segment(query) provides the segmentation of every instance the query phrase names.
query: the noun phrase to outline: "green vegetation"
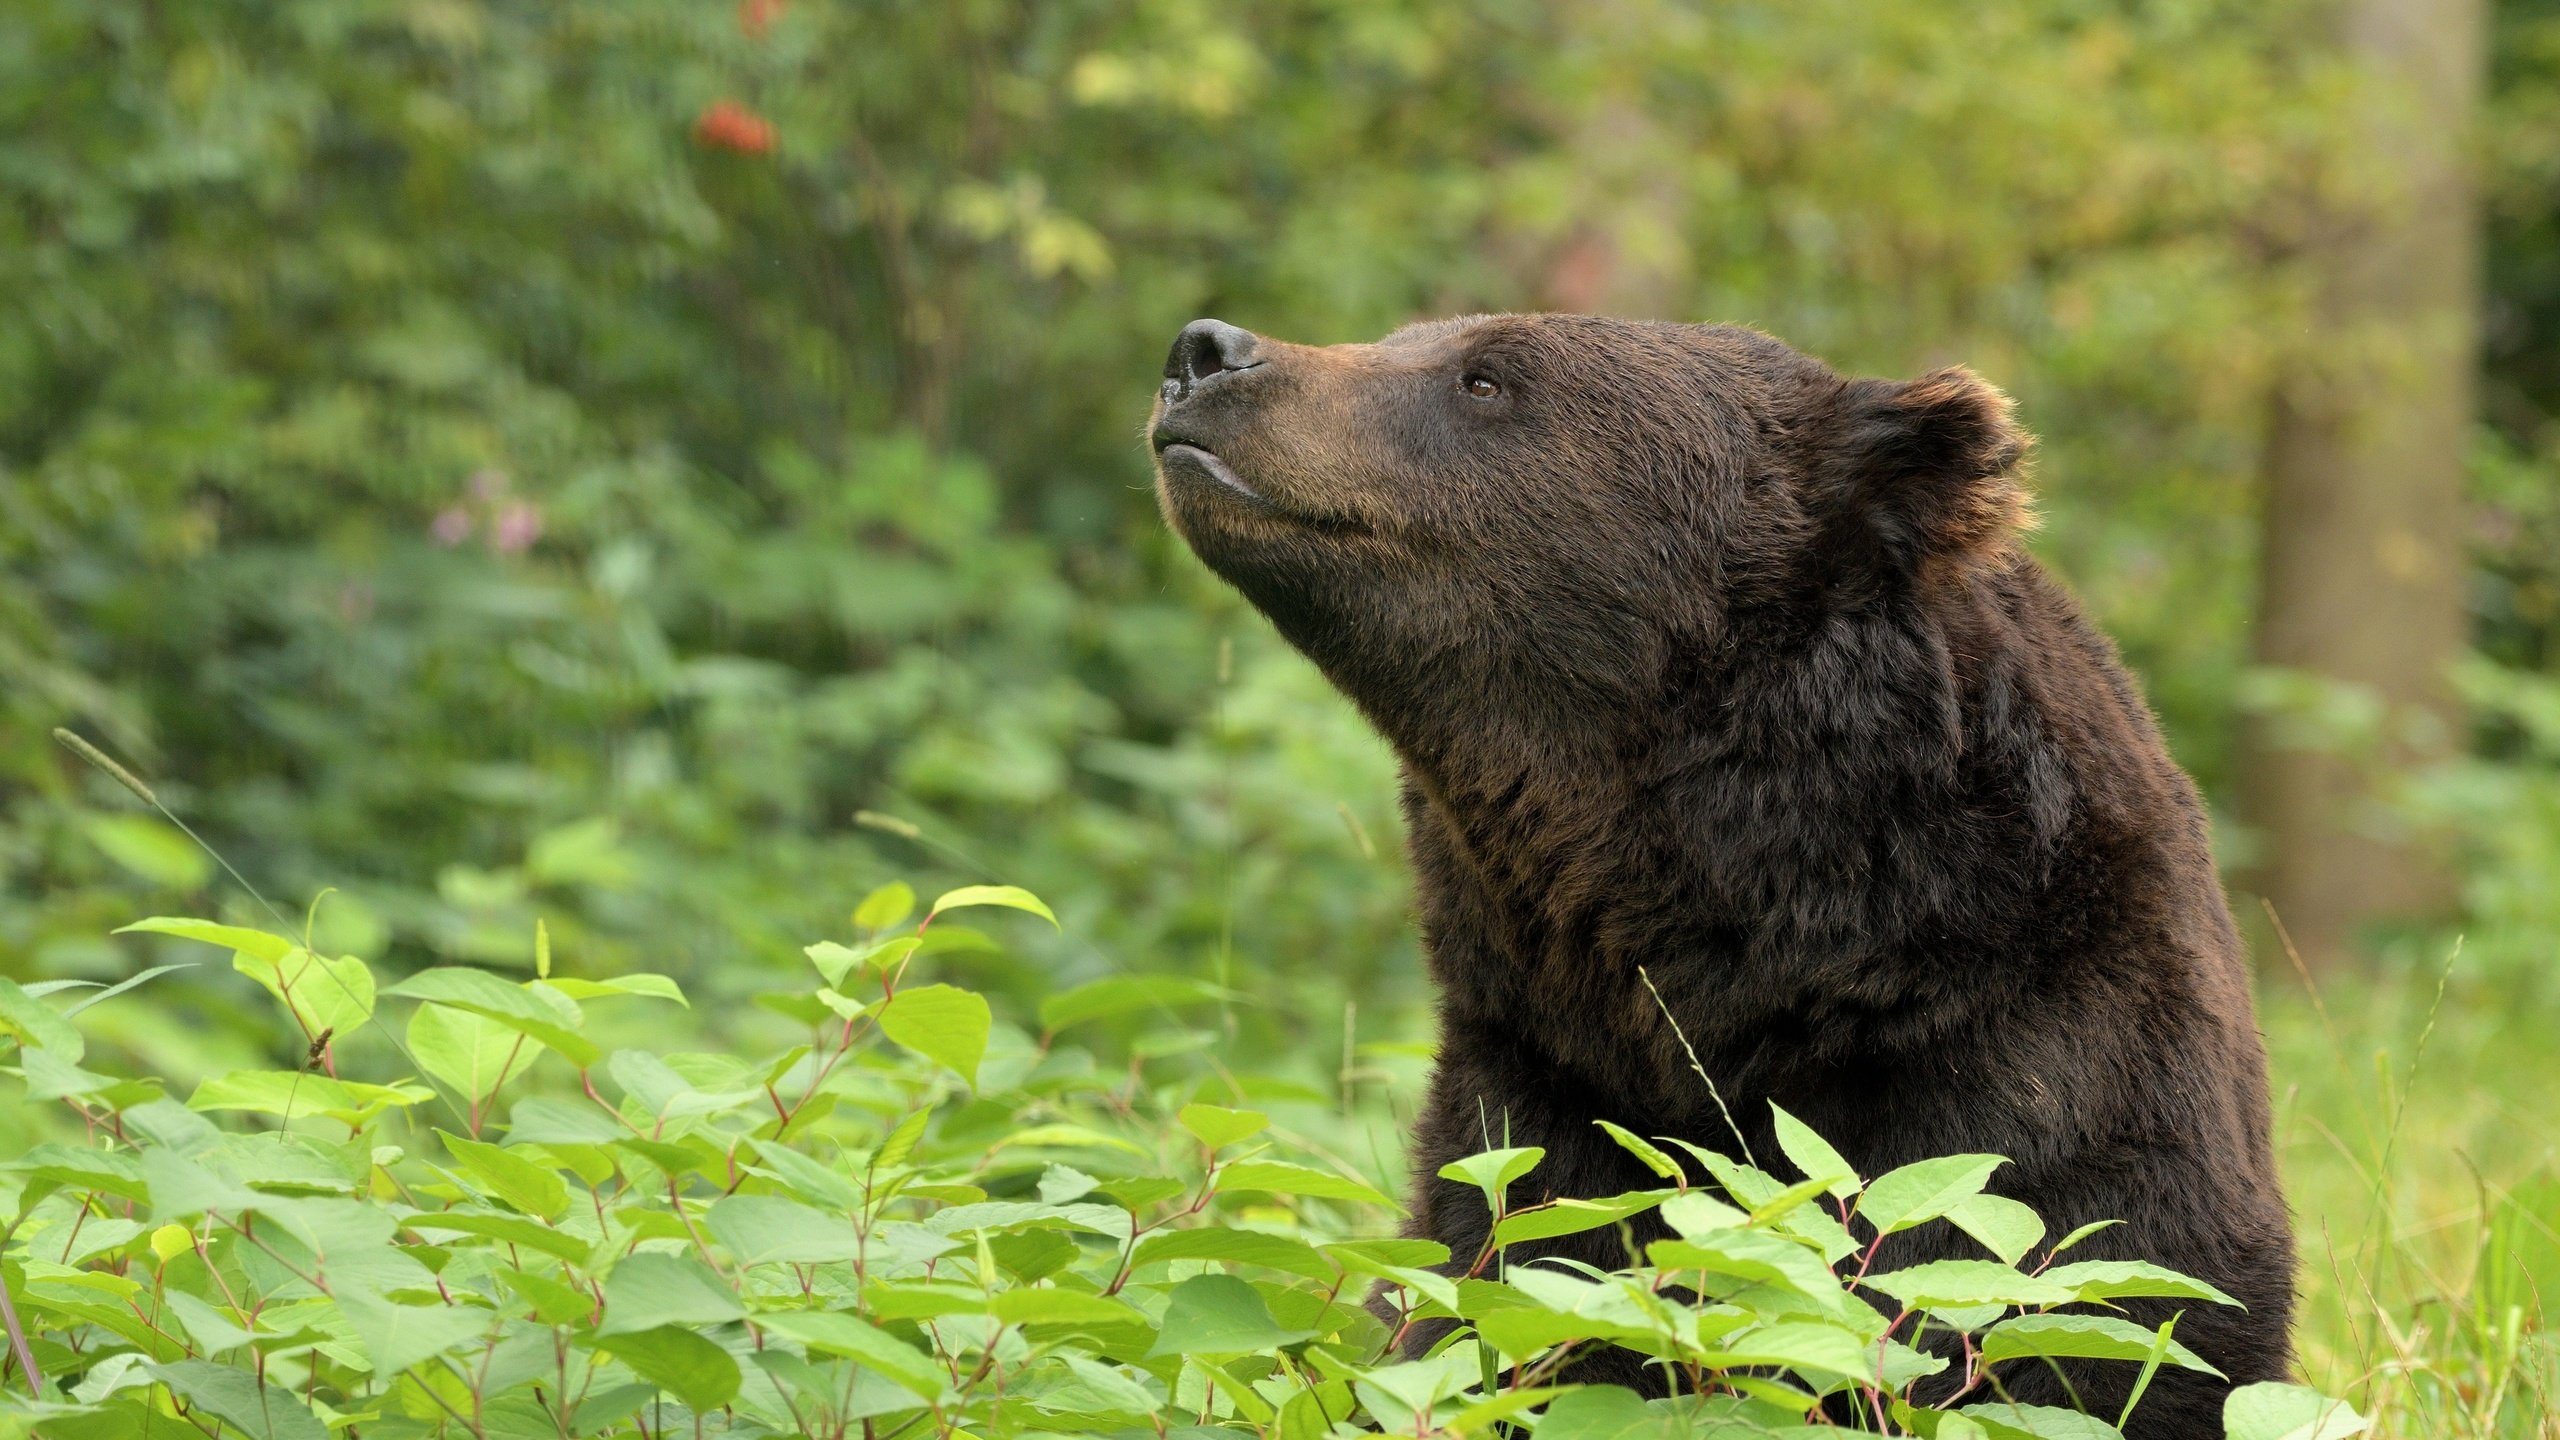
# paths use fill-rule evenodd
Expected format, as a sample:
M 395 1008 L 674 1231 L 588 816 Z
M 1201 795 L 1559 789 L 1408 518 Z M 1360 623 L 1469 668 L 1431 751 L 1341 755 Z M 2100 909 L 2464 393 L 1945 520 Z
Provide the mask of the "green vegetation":
M 385 1016 L 330 1038 L 217 962 L 158 976 L 79 1015 L 0 1096 L 0 1157 L 114 1147 L 68 1100 L 93 1110 L 298 1075 L 291 1134 L 254 1111 L 206 1111 L 160 1134 L 290 1150 L 313 1185 L 274 1201 L 340 1201 L 398 1176 L 389 1205 L 522 1210 L 427 1131 L 515 1143 L 518 1104 L 596 1108 L 566 1060 L 490 1055 L 504 1017 L 389 996 L 413 976 L 480 967 L 526 995 L 546 925 L 558 977 L 603 1053 L 654 1053 L 688 1093 L 714 1096 L 806 1037 L 809 957 L 891 874 L 929 890 L 1013 881 L 1056 907 L 1058 930 L 1012 918 L 928 932 L 926 982 L 985 995 L 987 1094 L 888 1041 L 866 1043 L 829 1083 L 848 1089 L 806 1155 L 872 1155 L 929 1094 L 943 1096 L 892 1220 L 924 1226 L 941 1206 L 912 1187 L 982 1172 L 1032 1196 L 1051 1158 L 1099 1185 L 1161 1175 L 1201 1192 L 1182 1104 L 1271 1116 L 1278 1154 L 1393 1195 L 1422 1002 L 1398 860 L 1393 764 L 1354 715 L 1165 538 L 1134 433 L 1166 339 L 1209 312 L 1295 339 L 1366 339 L 1417 314 L 1554 304 L 1760 324 L 1849 370 L 1909 374 L 1964 360 L 2015 394 L 2041 440 L 2037 544 L 2139 670 L 2212 802 L 2228 856 L 2252 860 L 2261 838 L 2239 821 L 2245 726 L 2364 761 L 2411 728 L 2371 693 L 2250 663 L 2267 402 L 2311 289 L 2296 263 L 2314 204 L 2361 187 L 2351 122 L 2377 101 L 2322 45 L 2324 3 L 952 0 L 21 0 L 0 9 L 0 973 L 51 1014 L 156 967 L 214 956 L 174 937 L 116 934 L 133 916 L 205 914 L 353 958 L 381 982 Z M 2365 971 L 2319 968 L 2317 1004 L 2269 932 L 2265 1018 L 2282 1148 L 2305 1243 L 2305 1379 L 2348 1399 L 2385 1435 L 2550 1436 L 2560 1403 L 2560 14 L 2547 0 L 2509 0 L 2496 13 L 2478 188 L 2488 239 L 2468 601 L 2477 651 L 2456 668 L 2467 724 L 2358 818 L 2456 859 L 2459 913 L 2369 935 Z M 84 1239 L 27 1225 L 6 1247 L 12 1293 L 31 1263 L 110 1271 L 225 1305 L 193 1246 L 153 1250 L 146 1188 L 100 1201 Z M 1328 1197 L 1217 1200 L 1186 1222 L 1266 1229 L 1307 1246 L 1379 1234 L 1388 1216 Z M 293 918 L 280 921 L 110 779 L 48 738 L 71 725 L 131 764 Z M 1150 997 L 1081 1020 L 1096 1076 L 1041 1095 L 1007 1069 L 1067 997 Z M 289 1277 L 262 1270 L 328 1339 L 279 1376 L 329 1367 L 364 1391 L 352 1346 Z M 292 1329 L 170 1333 L 241 1378 Z M 1090 1272 L 1098 1253 L 1025 1284 L 1012 1266 L 1054 1231 L 990 1236 L 986 1272 L 1008 1294 Z M 0 1210 L 59 1220 L 85 1187 L 0 1170 Z M 408 1255 L 486 1274 L 498 1237 L 440 1232 Z M 1107 1134 L 1120 1145 L 1002 1146 L 1016 1115 Z M 312 1098 L 380 1105 L 387 1170 Z M 689 1000 L 577 993 L 662 973 Z M 1277 1326 L 1303 1284 L 1250 1268 Z M 236 1268 L 257 1251 L 227 1225 L 191 1227 Z M 48 1378 L 85 1373 L 32 1338 Z M 712 1196 L 732 1177 L 697 1173 L 678 1192 Z
M 1491 1149 L 1441 1172 L 1483 1190 L 1495 1224 L 1482 1254 L 1380 1234 L 1393 1202 L 1322 1155 L 1333 1096 L 1220 1068 L 1167 1067 L 1082 1043 L 1109 1017 L 1213 1006 L 1217 991 L 1164 977 L 1104 979 L 1043 1001 L 1036 1032 L 996 1020 L 982 995 L 926 977 L 939 955 L 988 943 L 934 923 L 970 906 L 1049 912 L 1024 890 L 982 885 L 946 893 L 910 927 L 916 894 L 897 883 L 862 900 L 848 940 L 807 946 L 815 974 L 758 1000 L 806 1038 L 767 1057 L 604 1047 L 587 1014 L 686 1002 L 664 975 L 568 976 L 537 929 L 532 980 L 438 966 L 381 989 L 367 965 L 272 931 L 180 918 L 125 927 L 222 949 L 306 1040 L 304 1068 L 216 1073 L 180 1102 L 157 1082 L 91 1072 L 76 1017 L 134 992 L 132 984 L 56 1005 L 0 980 L 0 1015 L 28 1101 L 61 1101 L 89 1132 L 0 1164 L 17 1191 L 4 1269 L 11 1361 L 42 1398 L 0 1390 L 0 1429 L 71 1439 L 148 1434 L 154 1418 L 263 1440 L 319 1440 L 333 1427 L 368 1436 L 1150 1434 L 1627 1436 L 1809 1434 L 1824 1403 L 1851 1427 L 1956 1440 L 2089 1440 L 2118 1433 L 2102 1418 L 2007 1399 L 2002 1374 L 2069 1356 L 2141 1367 L 2121 1423 L 2162 1366 L 2211 1369 L 2174 1337 L 2104 1313 L 2124 1298 L 2234 1304 L 2209 1285 L 2152 1265 L 2066 1258 L 2099 1224 L 2056 1238 L 2027 1207 L 1983 1192 L 1999 1156 L 1949 1155 L 1862 1181 L 1816 1134 L 1780 1111 L 1781 1173 L 1682 1143 L 1610 1130 L 1662 1184 L 1592 1201 L 1536 1199 L 1537 1148 Z M 2233 1440 L 2345 1436 L 2363 1428 L 2350 1408 L 2297 1385 L 2237 1389 L 2225 1412 Z M 1657 1207 L 1670 1230 L 1614 1273 L 1508 1260 L 1508 1245 L 1615 1226 Z M 1573 1383 L 1571 1359 L 1614 1343 L 1666 1365 L 1683 1399 Z M 1883 1237 L 1930 1223 L 1961 1227 L 1983 1254 L 1890 1271 L 1874 1264 Z M 1393 1348 L 1418 1324 L 1449 1331 L 1418 1361 Z M 405 1071 L 387 1084 L 353 1078 L 360 1055 Z M 1913 1404 L 1914 1385 L 1948 1377 L 1936 1406 Z

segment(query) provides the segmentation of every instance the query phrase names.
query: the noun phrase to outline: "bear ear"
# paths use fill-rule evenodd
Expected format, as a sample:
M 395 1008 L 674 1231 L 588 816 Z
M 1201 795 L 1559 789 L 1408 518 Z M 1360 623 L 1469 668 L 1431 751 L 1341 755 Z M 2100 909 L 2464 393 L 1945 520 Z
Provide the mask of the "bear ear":
M 1860 380 L 1845 385 L 1832 429 L 1827 486 L 1847 550 L 1906 576 L 1951 563 L 1962 566 L 1997 553 L 2014 535 L 2033 524 L 2030 500 L 2017 474 L 2033 440 L 2014 423 L 2010 398 L 1963 367 L 1949 367 L 1908 382 Z

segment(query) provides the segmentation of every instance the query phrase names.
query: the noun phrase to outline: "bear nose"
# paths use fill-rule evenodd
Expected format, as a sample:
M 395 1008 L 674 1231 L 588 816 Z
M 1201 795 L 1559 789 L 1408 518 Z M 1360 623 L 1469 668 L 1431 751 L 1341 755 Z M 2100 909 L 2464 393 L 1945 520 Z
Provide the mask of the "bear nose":
M 1194 386 L 1222 372 L 1249 369 L 1260 363 L 1255 357 L 1259 339 L 1251 332 L 1215 319 L 1207 318 L 1192 321 L 1179 332 L 1169 352 L 1163 375 L 1176 400 L 1187 396 Z

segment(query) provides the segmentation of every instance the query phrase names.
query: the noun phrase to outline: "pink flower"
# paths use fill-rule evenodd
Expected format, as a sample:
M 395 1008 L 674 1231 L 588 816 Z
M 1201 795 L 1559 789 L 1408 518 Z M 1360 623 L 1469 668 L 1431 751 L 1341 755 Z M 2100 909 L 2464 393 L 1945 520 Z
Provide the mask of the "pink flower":
M 431 523 L 430 532 L 437 544 L 448 547 L 458 545 L 469 536 L 473 527 L 472 519 L 464 507 L 458 504 L 441 510 Z
M 542 532 L 541 512 L 530 502 L 514 501 L 502 508 L 492 522 L 489 543 L 493 551 L 504 554 L 520 554 L 532 545 Z

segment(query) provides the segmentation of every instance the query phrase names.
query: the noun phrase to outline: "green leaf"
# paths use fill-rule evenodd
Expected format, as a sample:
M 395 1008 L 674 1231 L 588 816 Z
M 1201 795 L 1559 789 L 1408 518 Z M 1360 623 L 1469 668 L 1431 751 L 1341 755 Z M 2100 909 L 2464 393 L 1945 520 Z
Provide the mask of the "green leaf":
M 2073 1289 L 2081 1301 L 2108 1301 L 2124 1298 L 2161 1298 L 2200 1300 L 2238 1308 L 2240 1302 L 2208 1283 L 2155 1264 L 2138 1261 L 2085 1261 L 2053 1267 L 2043 1272 L 2043 1280 Z
M 1215 1260 L 1254 1265 L 1300 1275 L 1325 1285 L 1334 1281 L 1341 1269 L 1312 1247 L 1296 1239 L 1261 1232 L 1220 1227 L 1203 1227 L 1183 1230 L 1159 1231 L 1144 1238 L 1133 1251 L 1132 1265 L 1138 1267 L 1169 1260 Z
M 420 1085 L 385 1086 L 338 1080 L 317 1073 L 289 1071 L 234 1071 L 203 1081 L 187 1104 L 195 1111 L 241 1110 L 287 1117 L 324 1115 L 360 1126 L 388 1108 L 402 1108 L 433 1098 L 434 1092 Z
M 1981 1355 L 1987 1361 L 2040 1356 L 2093 1358 L 2142 1362 L 2150 1358 L 2159 1339 L 2158 1331 L 2111 1316 L 2075 1314 L 2028 1314 L 2005 1320 L 1981 1336 Z M 2222 1378 L 2220 1373 L 2185 1346 L 2171 1340 L 2162 1352 L 2167 1362 Z
M 797 1341 L 811 1349 L 848 1358 L 885 1376 L 911 1392 L 931 1402 L 940 1399 L 946 1388 L 946 1377 L 932 1359 L 905 1342 L 852 1314 L 840 1312 L 779 1311 L 760 1313 L 755 1319 L 759 1326 Z
M 1646 1140 L 1606 1120 L 1595 1120 L 1595 1124 L 1601 1128 L 1617 1143 L 1659 1176 L 1676 1184 L 1687 1184 L 1686 1174 L 1676 1160 Z
M 523 1034 L 477 1014 L 440 1005 L 422 1003 L 411 1016 L 406 1034 L 410 1054 L 419 1067 L 476 1105 L 490 1097 L 505 1081 L 529 1068 L 543 1047 Z
M 333 1298 L 364 1348 L 376 1377 L 387 1379 L 427 1359 L 481 1338 L 495 1318 L 489 1311 L 469 1306 L 439 1304 L 403 1305 L 361 1288 L 341 1285 Z
M 1951 1207 L 1944 1217 L 2007 1264 L 2017 1265 L 2046 1233 L 2045 1223 L 2028 1205 L 2005 1197 L 1985 1193 L 1972 1196 Z
M 1509 1214 L 1494 1229 L 1496 1244 L 1507 1245 L 1580 1233 L 1610 1225 L 1657 1206 L 1677 1193 L 1669 1190 L 1637 1191 L 1597 1200 L 1566 1199 Z
M 1883 1234 L 1895 1233 L 1939 1217 L 1969 1197 L 1981 1192 L 1989 1177 L 2006 1159 L 1994 1155 L 1966 1154 L 1926 1160 L 1898 1168 L 1870 1182 L 1857 1208 L 1857 1215 Z
M 1979 1305 L 2038 1306 L 2066 1303 L 2080 1297 L 2075 1288 L 2049 1277 L 2029 1276 L 2007 1265 L 1977 1260 L 1940 1260 L 1881 1275 L 1869 1275 L 1858 1283 L 1894 1297 L 1910 1308 L 1940 1308 Z
M 365 1023 L 373 1013 L 376 996 L 374 977 L 363 961 L 352 956 L 329 959 L 297 946 L 275 961 L 242 949 L 233 955 L 233 969 L 257 982 L 281 1003 L 310 1037 L 316 1038 L 325 1033 L 344 1039 Z
M 118 928 L 113 934 L 159 933 L 195 940 L 250 955 L 272 963 L 281 961 L 297 947 L 293 941 L 264 931 L 220 924 L 198 919 L 170 917 L 152 917 Z
M 255 1440 L 328 1440 L 328 1432 L 319 1418 L 290 1391 L 280 1386 L 263 1385 L 248 1371 L 205 1361 L 183 1360 L 150 1365 L 150 1372 L 187 1405 L 213 1415 Z
M 951 1068 L 974 1088 L 993 1022 L 990 1009 L 983 996 L 948 985 L 937 984 L 901 989 L 877 1011 L 882 1032 L 902 1046 Z
M 1081 985 L 1043 1000 L 1038 1012 L 1045 1031 L 1054 1032 L 1088 1021 L 1138 1011 L 1217 1002 L 1236 998 L 1229 992 L 1197 979 L 1174 976 L 1114 976 Z
M 918 936 L 904 936 L 883 940 L 857 949 L 832 942 L 819 942 L 803 947 L 803 952 L 829 981 L 830 986 L 841 987 L 856 969 L 866 969 L 883 974 L 893 971 L 921 948 L 922 942 Z
M 674 1397 L 697 1413 L 715 1411 L 737 1397 L 743 1376 L 734 1358 L 714 1343 L 674 1323 L 636 1332 L 601 1334 L 596 1347 L 620 1360 L 645 1381 Z
M 1102 1296 L 1054 1288 L 1030 1288 L 1005 1291 L 994 1296 L 989 1310 L 1000 1320 L 1016 1324 L 1144 1324 L 1144 1317 L 1125 1303 Z
M 567 1186 L 556 1171 L 497 1146 L 436 1130 L 446 1149 L 486 1190 L 519 1211 L 547 1221 L 556 1220 L 568 1206 Z
M 705 1217 L 709 1231 L 740 1265 L 775 1263 L 817 1264 L 851 1261 L 862 1252 L 862 1237 L 850 1221 L 778 1195 L 729 1195 L 713 1203 Z
M 1860 1184 L 1856 1171 L 1832 1146 L 1809 1127 L 1774 1102 L 1771 1106 L 1777 1141 L 1782 1151 L 1808 1181 L 1823 1181 L 1828 1194 L 1845 1200 L 1859 1192 Z
M 1633 1391 L 1615 1385 L 1597 1385 L 1572 1389 L 1548 1404 L 1534 1432 L 1539 1440 L 1656 1440 L 1667 1433 L 1661 1418 L 1648 1409 L 1644 1400 Z
M 1183 1107 L 1177 1115 L 1178 1124 L 1213 1151 L 1249 1138 L 1267 1128 L 1269 1118 L 1261 1112 L 1232 1109 L 1206 1104 L 1191 1104 Z
M 1062 928 L 1048 906 L 1028 890 L 1008 885 L 977 885 L 958 888 L 944 893 L 936 899 L 927 917 L 926 924 L 946 911 L 972 907 L 999 907 L 1016 909 L 1037 915 L 1052 924 L 1053 928 Z
M 15 1036 L 26 1049 L 44 1051 L 68 1063 L 76 1063 L 85 1054 L 85 1042 L 75 1027 L 55 1008 L 28 994 L 16 982 L 0 976 L 0 1032 Z
M 456 1208 L 436 1211 L 422 1211 L 403 1218 L 402 1224 L 413 1231 L 471 1234 L 538 1249 L 583 1267 L 592 1259 L 592 1245 L 572 1234 L 555 1229 L 523 1215 L 486 1210 Z M 581 1314 L 585 1302 L 581 1296 Z
M 1388 1197 L 1365 1183 L 1328 1172 L 1288 1163 L 1271 1161 L 1243 1161 L 1223 1167 L 1215 1174 L 1215 1190 L 1221 1194 L 1250 1191 L 1359 1202 L 1399 1210 Z
M 1811 1300 L 1836 1316 L 1855 1302 L 1843 1293 L 1840 1282 L 1820 1254 L 1804 1245 L 1758 1230 L 1709 1231 L 1687 1239 L 1656 1241 L 1648 1247 L 1648 1256 L 1657 1267 L 1672 1270 L 1692 1269 L 1757 1282 L 1778 1284 Z
M 633 1333 L 667 1325 L 713 1325 L 743 1318 L 746 1311 L 728 1284 L 693 1257 L 645 1250 L 628 1256 L 618 1263 L 605 1281 L 605 1317 L 597 1332 L 606 1335 Z
M 1540 1147 L 1513 1147 L 1487 1151 L 1444 1164 L 1437 1172 L 1442 1178 L 1473 1185 L 1485 1194 L 1488 1203 L 1497 1213 L 1504 1208 L 1509 1185 L 1530 1172 L 1543 1160 L 1546 1152 Z
M 426 970 L 389 988 L 385 994 L 449 1005 L 484 1017 L 543 1042 L 584 1070 L 602 1056 L 602 1050 L 575 1031 L 580 1019 L 574 1003 L 563 996 L 548 997 L 480 970 L 458 967 Z
M 2005 1402 L 1986 1402 L 1964 1407 L 1959 1413 L 1981 1427 L 1990 1440 L 2123 1440 L 2121 1432 L 2105 1421 L 2080 1412 L 2055 1407 Z
M 2308 1387 L 2278 1382 L 2259 1382 L 2235 1388 L 2225 1400 L 2224 1421 L 2227 1440 L 2342 1440 L 2363 1433 L 2371 1424 L 2344 1401 L 2332 1399 Z
M 641 972 L 601 980 L 554 976 L 541 981 L 548 988 L 573 1000 L 582 1000 L 627 996 L 666 999 L 690 1008 L 677 982 L 666 975 Z
M 1182 1281 L 1172 1289 L 1156 1341 L 1147 1353 L 1150 1358 L 1178 1354 L 1241 1355 L 1279 1348 L 1313 1338 L 1314 1331 L 1282 1328 L 1274 1319 L 1265 1299 L 1249 1282 L 1230 1275 L 1205 1274 Z
M 2073 1248 L 2094 1235 L 2125 1223 L 2117 1218 L 2088 1222 L 2076 1228 L 2053 1246 L 2048 1258 L 2059 1255 Z
M 856 928 L 868 931 L 879 931 L 898 925 L 912 913 L 917 896 L 912 886 L 903 881 L 893 881 L 870 892 L 856 907 L 851 918 Z

